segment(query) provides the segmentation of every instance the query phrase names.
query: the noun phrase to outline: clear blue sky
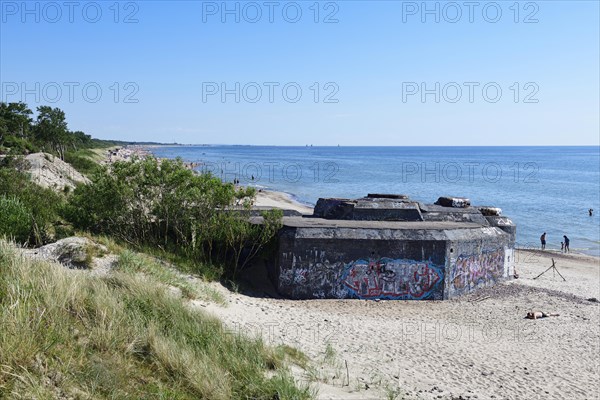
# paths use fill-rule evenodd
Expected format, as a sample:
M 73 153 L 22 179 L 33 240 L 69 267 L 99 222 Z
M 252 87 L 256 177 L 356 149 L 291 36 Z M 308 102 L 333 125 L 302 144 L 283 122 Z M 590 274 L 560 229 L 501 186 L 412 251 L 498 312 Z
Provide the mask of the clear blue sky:
M 479 2 L 471 9 L 463 2 L 428 2 L 426 7 L 439 13 L 423 14 L 423 2 L 366 1 L 300 2 L 226 2 L 229 10 L 239 9 L 239 16 L 223 13 L 224 2 L 178 1 L 101 2 L 75 2 L 71 9 L 62 2 L 28 2 L 25 10 L 21 1 L 0 1 L 0 77 L 3 101 L 25 100 L 33 108 L 46 103 L 65 109 L 71 130 L 82 130 L 96 137 L 142 141 L 227 144 L 326 145 L 599 145 L 599 116 L 599 3 L 595 1 L 548 1 L 526 2 Z M 223 101 L 220 91 L 223 83 L 231 92 Z M 93 103 L 97 87 L 102 90 L 102 98 Z M 303 93 L 295 103 L 297 86 Z M 269 84 L 273 89 L 273 102 L 269 98 Z M 288 83 L 287 98 L 281 90 Z M 422 98 L 422 88 L 431 91 Z M 240 102 L 236 102 L 236 81 Z M 257 100 L 257 86 L 263 95 Z M 316 87 L 320 89 L 315 103 Z

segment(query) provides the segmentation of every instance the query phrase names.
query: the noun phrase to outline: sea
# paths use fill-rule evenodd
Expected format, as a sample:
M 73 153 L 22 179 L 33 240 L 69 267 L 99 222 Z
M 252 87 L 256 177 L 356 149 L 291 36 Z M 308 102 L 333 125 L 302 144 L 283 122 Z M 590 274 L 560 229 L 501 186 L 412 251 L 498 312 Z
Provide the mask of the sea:
M 163 146 L 150 149 L 158 158 L 179 158 L 192 163 L 199 172 L 210 172 L 224 181 L 238 181 L 243 185 L 284 192 L 303 203 L 313 206 L 320 197 L 359 198 L 371 193 L 407 194 L 411 199 L 431 204 L 441 196 L 469 197 L 471 204 L 500 207 L 503 215 L 512 219 L 517 225 L 517 246 L 523 248 L 539 248 L 541 234 L 547 232 L 547 248 L 560 250 L 564 235 L 570 238 L 570 250 L 600 257 L 600 146 L 572 147 L 321 147 L 314 146 L 291 147 L 267 146 L 200 145 L 196 146 Z

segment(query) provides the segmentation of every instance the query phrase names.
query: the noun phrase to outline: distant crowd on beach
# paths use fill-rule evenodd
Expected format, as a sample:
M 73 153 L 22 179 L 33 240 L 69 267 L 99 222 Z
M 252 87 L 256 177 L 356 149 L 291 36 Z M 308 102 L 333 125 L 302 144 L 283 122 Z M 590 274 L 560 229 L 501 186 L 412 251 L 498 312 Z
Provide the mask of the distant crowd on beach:
M 129 145 L 124 147 L 111 149 L 107 151 L 106 158 L 103 163 L 111 164 L 118 161 L 129 161 L 135 158 L 140 159 L 150 156 L 154 157 L 152 153 L 145 146 L 133 145 Z M 198 162 L 184 162 L 185 167 L 191 170 L 195 170 L 201 166 L 202 164 Z M 161 160 L 161 157 L 156 159 Z
M 561 241 L 561 252 L 568 253 L 570 252 L 570 239 L 565 235 L 563 235 L 563 241 Z M 541 243 L 541 249 L 545 251 L 547 239 L 546 238 L 547 233 L 545 232 L 541 235 L 540 239 Z M 588 211 L 589 216 L 592 217 L 593 215 L 593 211 L 594 211 L 591 207 Z
M 111 163 L 118 161 L 128 161 L 134 158 L 143 158 L 152 154 L 143 147 L 141 146 L 127 146 L 125 147 L 112 149 L 108 151 L 106 162 Z

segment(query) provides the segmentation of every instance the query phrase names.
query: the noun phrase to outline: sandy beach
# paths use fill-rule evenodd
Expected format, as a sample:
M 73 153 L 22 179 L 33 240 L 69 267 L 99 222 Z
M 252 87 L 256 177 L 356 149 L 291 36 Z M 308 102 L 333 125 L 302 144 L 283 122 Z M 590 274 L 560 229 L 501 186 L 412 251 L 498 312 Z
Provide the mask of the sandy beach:
M 441 399 L 597 399 L 599 394 L 600 304 L 593 299 L 600 299 L 600 259 L 585 255 L 520 249 L 516 254 L 516 267 L 519 277 L 454 300 L 437 302 L 397 301 L 329 300 L 296 301 L 235 293 L 217 285 L 227 299 L 228 306 L 202 304 L 204 308 L 221 318 L 233 332 L 258 335 L 270 345 L 284 344 L 300 349 L 310 358 L 315 369 L 310 374 L 297 370 L 298 378 L 318 386 L 320 399 L 377 399 L 382 398 Z M 309 212 L 285 194 L 273 192 L 259 193 L 258 204 Z M 531 310 L 558 313 L 557 317 L 530 320 L 523 318 Z M 534 280 L 551 265 L 553 257 L 566 282 L 551 270 Z
M 320 399 L 381 398 L 396 394 L 413 399 L 596 399 L 599 392 L 600 304 L 587 299 L 600 297 L 599 259 L 587 256 L 518 251 L 517 267 L 520 277 L 451 301 L 432 302 L 341 300 L 294 301 L 281 299 L 254 297 L 229 291 L 219 286 L 228 303 L 225 307 L 203 303 L 203 308 L 217 315 L 235 332 L 258 335 L 271 345 L 285 344 L 298 348 L 308 355 L 318 370 L 311 375 L 300 374 L 298 378 L 313 382 L 317 380 Z M 534 320 L 523 319 L 531 309 L 557 313 L 561 316 Z M 555 258 L 558 267 L 566 282 L 550 271 L 536 280 L 532 279 L 551 265 L 551 257 Z
M 297 211 L 303 214 L 312 214 L 313 210 L 311 207 L 298 202 L 286 193 L 266 190 L 263 190 L 259 192 L 258 191 L 254 205 L 258 207 L 270 207 L 291 210 Z

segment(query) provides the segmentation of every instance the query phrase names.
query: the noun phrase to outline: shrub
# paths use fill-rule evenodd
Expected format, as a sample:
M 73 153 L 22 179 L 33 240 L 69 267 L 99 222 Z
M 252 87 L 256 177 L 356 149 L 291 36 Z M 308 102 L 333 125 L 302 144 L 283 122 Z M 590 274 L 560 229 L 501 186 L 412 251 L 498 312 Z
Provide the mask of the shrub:
M 39 147 L 38 147 L 29 140 L 25 138 L 18 137 L 13 135 L 6 135 L 3 145 L 8 148 L 10 148 L 10 154 L 16 155 L 34 153 L 39 151 Z
M 243 264 L 256 255 L 275 233 L 282 215 L 275 213 L 265 218 L 266 223 L 261 225 L 250 224 L 250 208 L 252 196 L 256 193 L 253 189 L 238 190 L 231 184 L 222 182 L 210 174 L 197 174 L 185 167 L 181 160 L 159 160 L 150 157 L 140 160 L 114 163 L 110 170 L 103 168 L 97 170 L 91 177 L 91 184 L 76 188 L 65 211 L 65 216 L 77 228 L 90 231 L 96 234 L 107 234 L 139 247 L 151 246 L 202 261 L 226 263 L 228 275 L 235 276 L 239 262 Z
M 30 230 L 28 243 L 31 245 L 42 245 L 50 240 L 54 224 L 59 217 L 59 211 L 64 203 L 63 197 L 51 190 L 43 188 L 30 181 L 27 175 L 18 171 L 12 167 L 15 164 L 19 164 L 20 160 L 16 159 L 10 162 L 11 166 L 0 167 L 0 196 L 18 199 L 22 205 L 28 209 L 30 213 Z
M 19 243 L 27 243 L 31 229 L 31 214 L 28 208 L 24 205 L 16 198 L 8 198 L 4 196 L 0 196 L 0 236 L 6 236 L 14 240 Z

